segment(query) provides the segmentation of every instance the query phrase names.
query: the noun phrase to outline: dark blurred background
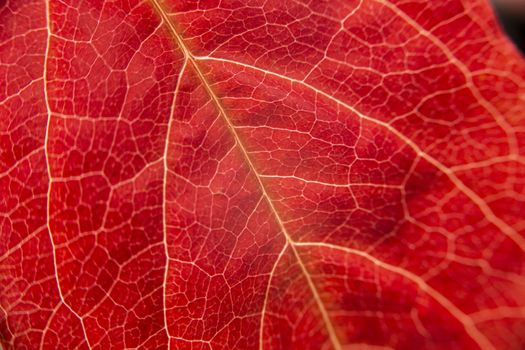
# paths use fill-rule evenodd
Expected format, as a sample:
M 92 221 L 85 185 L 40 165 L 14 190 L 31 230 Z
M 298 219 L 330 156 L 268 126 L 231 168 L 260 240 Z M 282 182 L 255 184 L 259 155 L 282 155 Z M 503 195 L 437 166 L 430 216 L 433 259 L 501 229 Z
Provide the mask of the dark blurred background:
M 525 54 L 525 0 L 491 0 L 494 6 L 502 26 L 506 32 L 523 54 Z

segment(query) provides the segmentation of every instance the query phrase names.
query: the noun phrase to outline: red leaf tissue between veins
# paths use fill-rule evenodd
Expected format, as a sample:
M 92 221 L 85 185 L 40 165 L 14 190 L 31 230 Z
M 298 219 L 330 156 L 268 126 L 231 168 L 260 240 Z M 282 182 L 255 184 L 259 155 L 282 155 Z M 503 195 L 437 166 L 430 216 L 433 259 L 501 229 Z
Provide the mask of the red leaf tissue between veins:
M 487 0 L 105 0 L 0 0 L 0 344 L 3 349 L 479 349 L 524 349 L 525 343 L 525 62 L 499 30 Z

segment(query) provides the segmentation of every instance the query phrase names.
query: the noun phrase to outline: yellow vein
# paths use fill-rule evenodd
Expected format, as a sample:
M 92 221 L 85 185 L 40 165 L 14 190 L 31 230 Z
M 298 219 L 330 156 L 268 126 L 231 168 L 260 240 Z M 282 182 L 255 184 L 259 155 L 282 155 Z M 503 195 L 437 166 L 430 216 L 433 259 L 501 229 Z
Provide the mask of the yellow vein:
M 335 349 L 338 350 L 343 349 L 337 336 L 335 329 L 331 322 L 326 309 L 311 277 L 299 254 L 295 248 L 294 243 L 287 231 L 274 206 L 272 201 L 267 193 L 264 185 L 256 170 L 256 169 L 249 156 L 219 100 L 213 91 L 197 64 L 191 53 L 179 35 L 174 25 L 162 7 L 157 0 L 151 0 L 151 2 L 163 20 L 168 26 L 173 35 L 177 41 L 186 58 L 190 61 L 210 97 L 214 102 L 227 125 L 250 169 L 254 174 L 259 184 L 262 193 L 272 211 L 277 222 L 290 245 L 300 267 L 306 279 L 323 319 L 330 339 Z

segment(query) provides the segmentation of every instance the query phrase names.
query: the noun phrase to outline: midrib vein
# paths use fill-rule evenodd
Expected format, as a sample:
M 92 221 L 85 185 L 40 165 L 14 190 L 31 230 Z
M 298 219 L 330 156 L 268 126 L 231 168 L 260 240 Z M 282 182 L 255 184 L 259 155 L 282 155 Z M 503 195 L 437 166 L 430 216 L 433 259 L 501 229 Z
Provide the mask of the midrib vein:
M 212 89 L 198 65 L 191 52 L 186 45 L 176 29 L 174 24 L 158 0 L 149 0 L 160 16 L 162 20 L 169 28 L 178 45 L 183 52 L 186 60 L 192 65 L 200 80 L 222 116 L 229 130 L 251 171 L 255 175 L 261 191 L 272 212 L 294 255 L 308 284 L 323 319 L 330 340 L 336 350 L 341 350 L 342 346 L 338 338 L 334 327 L 313 281 L 295 246 L 295 242 L 291 238 L 272 201 L 268 194 L 264 185 L 241 140 L 218 98 Z

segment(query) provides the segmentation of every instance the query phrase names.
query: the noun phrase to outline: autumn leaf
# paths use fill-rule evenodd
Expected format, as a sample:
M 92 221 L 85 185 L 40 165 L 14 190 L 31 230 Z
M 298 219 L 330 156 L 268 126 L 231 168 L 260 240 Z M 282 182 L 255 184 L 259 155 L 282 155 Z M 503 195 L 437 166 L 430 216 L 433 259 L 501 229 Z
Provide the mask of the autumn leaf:
M 0 339 L 3 349 L 523 349 L 525 338 L 525 62 L 500 31 L 487 0 L 205 0 L 0 0 Z

